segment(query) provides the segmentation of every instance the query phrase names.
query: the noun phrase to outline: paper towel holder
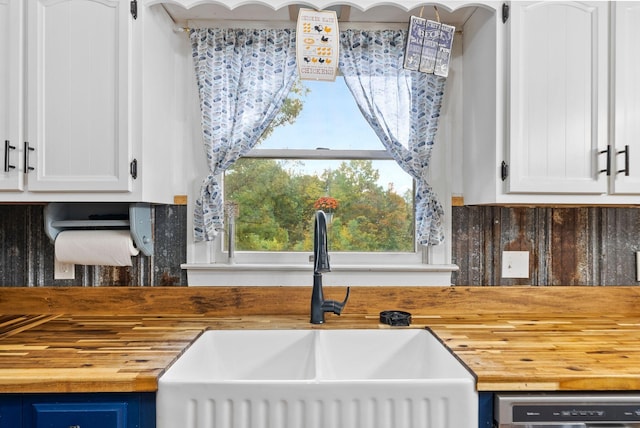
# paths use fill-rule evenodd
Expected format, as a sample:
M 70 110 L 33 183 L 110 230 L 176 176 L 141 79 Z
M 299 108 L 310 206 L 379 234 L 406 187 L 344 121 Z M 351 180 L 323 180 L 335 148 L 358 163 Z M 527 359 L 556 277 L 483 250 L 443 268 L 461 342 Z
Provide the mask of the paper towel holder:
M 151 208 L 149 203 L 67 203 L 53 202 L 46 205 L 44 212 L 45 231 L 53 243 L 60 231 L 74 229 L 129 229 L 136 248 L 146 256 L 152 256 L 154 250 Z

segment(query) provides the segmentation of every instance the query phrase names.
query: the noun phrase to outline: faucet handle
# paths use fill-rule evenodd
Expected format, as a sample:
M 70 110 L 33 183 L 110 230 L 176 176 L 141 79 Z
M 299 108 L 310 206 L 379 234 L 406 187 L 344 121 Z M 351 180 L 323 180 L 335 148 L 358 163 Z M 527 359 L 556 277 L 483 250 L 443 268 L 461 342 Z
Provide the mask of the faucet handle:
M 348 300 L 350 293 L 350 287 L 347 287 L 346 295 L 344 301 L 340 302 L 333 300 L 324 300 L 322 303 L 322 308 L 323 312 L 332 312 L 335 314 L 340 315 L 342 311 Z

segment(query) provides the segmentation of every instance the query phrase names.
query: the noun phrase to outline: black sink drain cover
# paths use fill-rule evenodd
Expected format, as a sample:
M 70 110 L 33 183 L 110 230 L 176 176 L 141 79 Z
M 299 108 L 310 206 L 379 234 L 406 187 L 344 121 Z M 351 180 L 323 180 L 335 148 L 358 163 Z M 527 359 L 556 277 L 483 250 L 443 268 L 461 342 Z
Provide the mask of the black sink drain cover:
M 409 326 L 411 322 L 411 314 L 407 312 L 394 310 L 392 311 L 384 311 L 380 312 L 380 323 L 387 324 L 393 326 Z

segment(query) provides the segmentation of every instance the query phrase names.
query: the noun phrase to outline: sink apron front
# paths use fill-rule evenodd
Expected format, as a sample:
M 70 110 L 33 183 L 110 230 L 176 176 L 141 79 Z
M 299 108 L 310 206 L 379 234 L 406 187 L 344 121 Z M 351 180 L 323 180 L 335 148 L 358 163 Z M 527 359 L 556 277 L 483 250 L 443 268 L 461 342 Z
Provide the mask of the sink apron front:
M 157 400 L 157 428 L 241 428 L 274 427 L 309 428 L 368 427 L 391 428 L 417 427 L 432 428 L 476 428 L 478 423 L 478 402 L 474 378 L 442 344 L 427 330 L 272 330 L 206 331 L 159 380 Z

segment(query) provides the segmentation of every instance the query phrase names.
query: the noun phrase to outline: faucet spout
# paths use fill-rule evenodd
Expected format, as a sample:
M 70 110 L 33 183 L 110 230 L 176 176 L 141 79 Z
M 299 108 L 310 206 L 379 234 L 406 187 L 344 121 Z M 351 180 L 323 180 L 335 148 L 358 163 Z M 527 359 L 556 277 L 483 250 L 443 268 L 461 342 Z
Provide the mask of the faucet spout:
M 326 218 L 325 214 L 322 210 L 318 210 L 315 215 L 314 228 L 314 274 L 331 271 L 330 266 L 328 250 L 328 242 Z
M 324 313 L 331 312 L 340 315 L 349 297 L 350 289 L 347 288 L 346 296 L 343 302 L 331 300 L 325 300 L 323 295 L 322 276 L 322 272 L 330 272 L 330 267 L 328 251 L 328 240 L 327 233 L 326 216 L 324 212 L 320 210 L 316 212 L 314 224 L 314 266 L 313 285 L 311 301 L 311 323 L 316 324 L 324 323 L 325 319 Z

